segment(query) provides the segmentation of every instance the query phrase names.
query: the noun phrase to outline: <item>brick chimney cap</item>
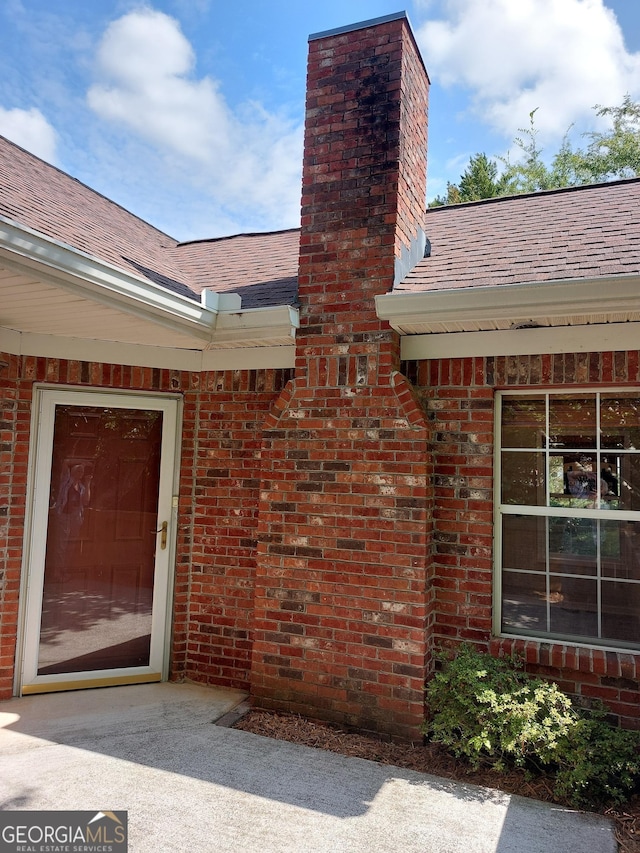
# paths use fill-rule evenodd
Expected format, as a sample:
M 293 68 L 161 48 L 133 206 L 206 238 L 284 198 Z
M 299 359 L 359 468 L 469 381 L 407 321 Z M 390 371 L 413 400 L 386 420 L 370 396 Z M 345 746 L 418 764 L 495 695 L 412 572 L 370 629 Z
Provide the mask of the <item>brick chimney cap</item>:
M 411 27 L 406 11 L 398 12 L 353 24 L 309 35 L 308 40 L 310 42 L 319 39 L 346 33 L 402 19 L 406 19 Z
M 337 35 L 344 34 L 379 25 L 399 20 L 405 20 L 417 51 L 418 56 L 429 82 L 429 75 L 419 47 L 417 43 L 411 22 L 406 11 L 398 12 L 338 28 L 312 34 L 308 38 L 309 42 Z

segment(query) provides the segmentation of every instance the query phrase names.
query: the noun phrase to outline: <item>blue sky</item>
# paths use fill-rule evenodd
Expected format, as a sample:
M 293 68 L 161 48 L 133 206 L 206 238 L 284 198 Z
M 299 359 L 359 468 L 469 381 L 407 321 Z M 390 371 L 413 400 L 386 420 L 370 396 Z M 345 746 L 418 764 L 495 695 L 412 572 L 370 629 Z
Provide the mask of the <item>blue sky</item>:
M 571 125 L 574 140 L 596 127 L 595 104 L 616 105 L 626 93 L 640 100 L 640 4 L 634 0 L 414 0 L 404 3 L 393 0 L 235 0 L 231 3 L 220 0 L 5 0 L 0 4 L 0 132 L 181 240 L 298 226 L 303 113 L 308 34 L 407 10 L 431 78 L 428 173 L 428 198 L 445 191 L 447 180 L 456 181 L 472 153 L 505 156 L 534 108 L 541 143 L 551 154 Z

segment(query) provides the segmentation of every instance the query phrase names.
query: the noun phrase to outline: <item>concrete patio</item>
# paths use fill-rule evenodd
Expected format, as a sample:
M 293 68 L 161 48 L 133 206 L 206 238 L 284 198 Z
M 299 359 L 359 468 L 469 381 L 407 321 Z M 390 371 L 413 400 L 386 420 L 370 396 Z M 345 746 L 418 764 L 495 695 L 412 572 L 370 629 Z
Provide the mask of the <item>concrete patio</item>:
M 385 853 L 399 850 L 410 853 L 616 853 L 612 823 L 605 818 L 423 774 L 270 739 L 214 724 L 245 698 L 241 692 L 189 684 L 154 684 L 32 696 L 0 703 L 0 809 L 5 810 L 128 810 L 130 853 L 200 850 L 221 853 Z

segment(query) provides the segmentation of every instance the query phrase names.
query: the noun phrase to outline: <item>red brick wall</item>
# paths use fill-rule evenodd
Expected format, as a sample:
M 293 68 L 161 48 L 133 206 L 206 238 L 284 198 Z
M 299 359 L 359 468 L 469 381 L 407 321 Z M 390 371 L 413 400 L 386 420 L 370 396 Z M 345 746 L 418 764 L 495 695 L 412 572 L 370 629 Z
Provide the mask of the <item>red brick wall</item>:
M 289 370 L 215 372 L 192 377 L 192 382 L 199 385 L 195 403 L 192 468 L 183 474 L 185 539 L 191 541 L 188 610 L 184 674 L 191 680 L 248 689 L 253 626 L 256 538 L 260 478 L 262 425 L 271 405 L 291 375 Z
M 395 254 L 399 258 L 402 247 L 408 247 L 416 237 L 418 226 L 422 228 L 426 201 L 427 139 L 428 79 L 419 53 L 412 48 L 411 34 L 405 31 L 404 36 L 406 46 L 402 53 L 402 67 L 400 81 L 400 126 L 403 130 L 398 139 L 400 149 L 397 200 L 395 214 L 397 220 Z
M 249 684 L 249 654 L 255 557 L 255 532 L 260 463 L 259 450 L 261 422 L 274 399 L 290 377 L 292 371 L 276 370 L 226 372 L 197 375 L 176 371 L 9 355 L 0 357 L 0 659 L 0 698 L 8 698 L 12 692 L 17 634 L 17 620 L 23 538 L 31 408 L 34 382 L 62 383 L 80 387 L 102 387 L 123 390 L 171 392 L 181 394 L 184 402 L 171 671 L 172 677 L 245 687 Z
M 434 584 L 435 594 L 433 640 L 436 647 L 452 647 L 464 639 L 500 655 L 517 651 L 525 658 L 528 671 L 558 680 L 562 688 L 584 700 L 601 697 L 624 726 L 640 728 L 640 654 L 581 648 L 565 643 L 491 638 L 491 617 L 493 570 L 493 404 L 494 390 L 521 387 L 569 387 L 574 391 L 582 386 L 621 385 L 640 382 L 640 353 L 636 351 L 443 360 L 405 363 L 404 370 L 417 386 L 431 417 L 435 496 L 434 521 Z
M 0 355 L 0 700 L 12 696 L 17 625 L 25 497 L 26 493 L 28 420 L 25 432 L 24 411 L 20 403 L 16 359 L 11 356 Z

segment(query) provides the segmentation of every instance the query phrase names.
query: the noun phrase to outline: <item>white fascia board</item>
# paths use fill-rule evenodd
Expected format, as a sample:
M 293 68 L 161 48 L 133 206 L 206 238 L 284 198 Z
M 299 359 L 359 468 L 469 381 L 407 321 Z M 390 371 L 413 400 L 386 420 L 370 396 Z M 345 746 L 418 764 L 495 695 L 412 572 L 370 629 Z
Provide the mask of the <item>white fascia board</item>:
M 295 366 L 295 346 L 250 346 L 217 350 L 187 349 L 76 338 L 21 332 L 0 327 L 0 352 L 22 356 L 34 356 L 93 362 L 200 372 L 210 370 L 245 370 L 289 368 Z
M 427 331 L 430 324 L 475 322 L 486 320 L 513 320 L 573 316 L 589 314 L 617 314 L 627 312 L 637 312 L 640 307 L 640 274 L 629 274 L 586 279 L 568 279 L 507 285 L 483 286 L 445 289 L 416 293 L 396 292 L 375 296 L 377 316 L 386 321 L 402 335 L 406 326 L 424 325 Z
M 208 349 L 214 349 L 218 345 L 231 345 L 242 340 L 255 342 L 277 340 L 293 344 L 295 337 L 295 331 L 299 326 L 299 311 L 291 306 L 285 305 L 281 306 L 241 310 L 223 311 L 218 312 L 216 325 Z
M 296 349 L 294 345 L 287 346 L 261 346 L 215 350 L 209 350 L 202 353 L 200 371 L 225 370 L 287 369 L 295 367 L 295 355 Z
M 532 328 L 498 331 L 482 331 L 409 335 L 401 337 L 401 358 L 408 361 L 437 359 L 497 356 L 509 356 L 638 350 L 640 343 L 640 322 L 593 324 L 579 326 Z

